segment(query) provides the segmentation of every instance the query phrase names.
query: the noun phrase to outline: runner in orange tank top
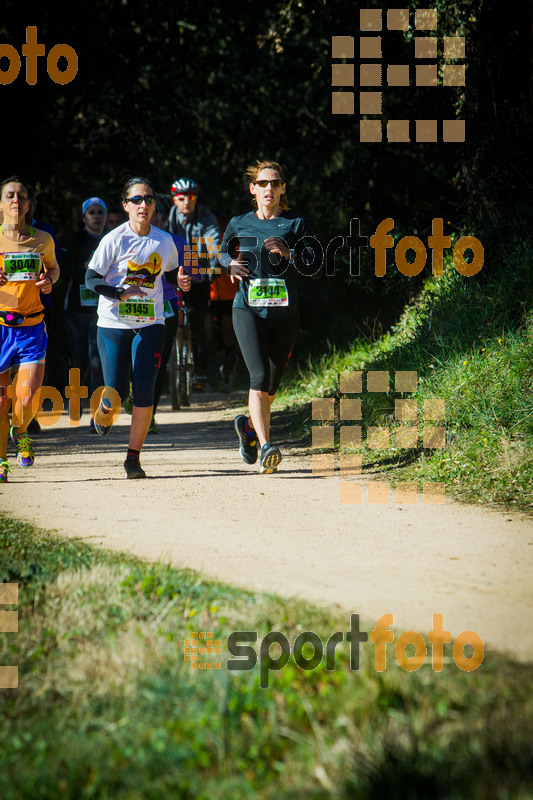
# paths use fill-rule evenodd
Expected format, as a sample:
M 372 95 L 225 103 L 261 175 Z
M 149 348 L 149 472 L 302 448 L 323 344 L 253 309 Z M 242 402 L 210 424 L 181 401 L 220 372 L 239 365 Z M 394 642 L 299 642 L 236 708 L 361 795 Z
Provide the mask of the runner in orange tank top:
M 25 216 L 29 208 L 29 192 L 26 184 L 17 175 L 0 182 L 0 208 L 3 216 L 0 228 L 0 482 L 7 482 L 10 467 L 7 458 L 7 443 L 9 435 L 15 445 L 17 461 L 24 468 L 34 464 L 32 441 L 27 434 L 27 428 L 33 416 L 33 400 L 43 383 L 47 339 L 40 293 L 50 294 L 53 283 L 59 278 L 59 268 L 56 260 L 53 240 L 50 234 L 26 224 Z M 9 411 L 12 403 L 8 390 L 10 386 L 13 367 L 18 367 L 16 402 L 13 411 L 13 425 L 9 429 Z

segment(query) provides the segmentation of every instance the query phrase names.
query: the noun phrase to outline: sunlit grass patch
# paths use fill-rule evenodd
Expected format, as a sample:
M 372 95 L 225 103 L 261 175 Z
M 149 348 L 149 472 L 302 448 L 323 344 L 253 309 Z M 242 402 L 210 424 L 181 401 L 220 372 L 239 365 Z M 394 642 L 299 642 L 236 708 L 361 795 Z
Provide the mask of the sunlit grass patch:
M 251 593 L 206 580 L 195 573 L 100 550 L 5 519 L 0 541 L 0 576 L 20 582 L 20 633 L 0 635 L 1 662 L 20 664 L 20 689 L 0 692 L 0 793 L 7 800 L 25 797 L 56 798 L 153 798 L 163 796 L 193 798 L 317 798 L 390 797 L 414 797 L 495 798 L 526 797 L 532 778 L 533 689 L 530 665 L 520 665 L 489 651 L 475 673 L 461 672 L 445 645 L 442 673 L 432 671 L 430 652 L 417 672 L 404 672 L 394 660 L 394 645 L 389 645 L 386 671 L 377 672 L 372 645 L 361 644 L 359 669 L 350 668 L 350 649 L 346 638 L 337 648 L 334 669 L 327 671 L 324 658 L 313 671 L 299 668 L 292 654 L 283 669 L 270 671 L 268 688 L 262 688 L 259 664 L 249 671 L 227 671 L 227 638 L 234 631 L 257 631 L 256 651 L 269 631 L 282 631 L 291 646 L 303 631 L 313 631 L 325 643 L 335 631 L 349 631 L 349 615 L 318 608 L 296 600 Z M 210 631 L 225 644 L 221 670 L 193 670 L 184 659 L 184 642 L 197 630 Z M 376 623 L 361 621 L 361 629 L 369 631 Z
M 481 273 L 479 278 L 465 279 L 446 264 L 442 278 L 429 278 L 416 302 L 408 306 L 392 330 L 375 340 L 357 340 L 349 351 L 339 351 L 332 347 L 320 358 L 300 369 L 280 398 L 285 409 L 293 413 L 293 432 L 308 446 L 312 424 L 311 405 L 314 398 L 331 397 L 340 400 L 340 374 L 345 371 L 388 371 L 391 377 L 389 393 L 362 392 L 363 429 L 373 426 L 388 426 L 392 430 L 388 452 L 358 448 L 366 465 L 378 474 L 386 458 L 386 480 L 435 480 L 445 482 L 447 493 L 461 499 L 525 509 L 533 506 L 533 320 L 530 309 L 533 298 L 533 278 L 526 245 L 519 241 L 509 248 L 505 277 Z M 425 449 L 421 437 L 417 448 L 408 450 L 395 447 L 393 430 L 401 424 L 395 421 L 395 399 L 409 397 L 417 401 L 419 432 L 423 429 L 422 409 L 425 401 L 434 398 L 444 399 L 446 409 L 446 445 L 444 449 Z M 417 372 L 417 390 L 411 394 L 394 393 L 394 375 L 397 370 Z

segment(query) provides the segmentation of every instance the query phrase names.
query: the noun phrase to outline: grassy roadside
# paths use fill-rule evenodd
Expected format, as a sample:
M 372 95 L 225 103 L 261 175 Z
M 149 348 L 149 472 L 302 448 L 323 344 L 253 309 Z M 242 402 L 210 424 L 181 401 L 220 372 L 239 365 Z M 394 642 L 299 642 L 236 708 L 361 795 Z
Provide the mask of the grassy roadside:
M 445 481 L 447 494 L 467 501 L 525 510 L 533 509 L 533 282 L 528 243 L 517 241 L 496 268 L 485 267 L 476 277 L 466 278 L 458 274 L 448 260 L 441 278 L 429 278 L 416 301 L 408 307 L 392 330 L 376 341 L 355 341 L 351 350 L 339 352 L 332 347 L 327 355 L 293 375 L 281 399 L 286 409 L 293 410 L 296 433 L 311 445 L 311 401 L 317 397 L 340 397 L 339 376 L 344 371 L 389 371 L 390 392 L 363 395 L 363 427 L 380 426 L 390 429 L 389 446 L 383 449 L 353 448 L 363 457 L 363 469 L 394 484 L 400 481 Z M 441 397 L 446 403 L 446 446 L 442 449 L 424 448 L 420 433 L 425 425 L 438 425 L 423 420 L 424 401 Z M 394 393 L 394 371 L 417 371 L 418 381 L 415 393 Z M 417 400 L 417 420 L 408 423 L 395 421 L 395 399 Z M 397 429 L 417 425 L 419 432 L 417 447 L 402 448 Z M 341 446 L 336 432 L 336 451 Z
M 533 677 L 530 668 L 489 652 L 476 672 L 459 671 L 446 647 L 443 672 L 432 672 L 430 656 L 418 671 L 406 672 L 395 665 L 390 644 L 386 671 L 374 670 L 374 645 L 362 645 L 360 670 L 350 670 L 347 642 L 337 648 L 336 670 L 326 671 L 323 661 L 314 671 L 302 671 L 291 660 L 283 670 L 271 674 L 269 688 L 260 688 L 259 668 L 244 672 L 228 672 L 223 654 L 221 671 L 193 671 L 183 660 L 183 642 L 196 630 L 212 631 L 224 646 L 232 630 L 258 631 L 259 641 L 271 630 L 282 631 L 291 644 L 301 631 L 312 630 L 325 642 L 334 631 L 348 631 L 348 616 L 268 595 L 253 595 L 162 564 L 153 565 L 49 534 L 13 520 L 0 520 L 0 580 L 19 582 L 19 634 L 0 634 L 1 664 L 19 664 L 20 684 L 18 690 L 1 690 L 0 794 L 4 798 L 114 798 L 277 798 L 495 798 L 502 800 L 532 797 L 533 761 Z M 360 625 L 371 631 L 376 621 Z

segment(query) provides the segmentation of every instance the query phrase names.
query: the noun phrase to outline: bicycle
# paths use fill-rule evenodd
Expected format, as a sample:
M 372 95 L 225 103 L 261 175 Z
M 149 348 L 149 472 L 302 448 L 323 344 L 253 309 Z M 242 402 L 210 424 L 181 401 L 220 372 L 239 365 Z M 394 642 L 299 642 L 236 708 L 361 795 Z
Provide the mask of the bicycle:
M 192 337 L 189 319 L 189 311 L 186 306 L 180 304 L 178 311 L 178 326 L 168 363 L 169 382 L 172 410 L 178 410 L 183 406 L 187 407 L 191 405 L 194 366 L 192 346 Z

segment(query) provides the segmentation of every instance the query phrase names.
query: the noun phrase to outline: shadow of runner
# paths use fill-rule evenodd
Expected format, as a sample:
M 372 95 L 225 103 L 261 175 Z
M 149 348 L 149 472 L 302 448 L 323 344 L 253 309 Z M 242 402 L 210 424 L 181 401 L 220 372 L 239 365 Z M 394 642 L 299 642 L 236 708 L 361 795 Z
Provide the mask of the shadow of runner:
M 150 452 L 174 448 L 180 451 L 200 450 L 204 451 L 229 450 L 238 450 L 238 442 L 233 425 L 233 419 L 192 420 L 189 415 L 208 414 L 227 412 L 230 408 L 241 409 L 248 396 L 232 397 L 229 402 L 226 394 L 210 395 L 201 396 L 205 400 L 181 411 L 171 411 L 169 406 L 160 406 L 157 417 L 159 432 L 155 434 L 148 434 L 142 452 Z M 127 448 L 130 429 L 129 422 L 131 416 L 122 411 L 118 422 L 105 438 L 89 431 L 89 415 L 82 416 L 79 426 L 58 426 L 42 427 L 41 432 L 33 436 L 36 459 L 41 455 L 50 455 L 56 452 L 66 455 L 73 455 L 79 452 L 97 455 L 103 451 L 107 453 L 122 453 Z M 274 440 L 282 446 L 294 445 L 300 443 L 276 436 Z M 173 421 L 165 421 L 170 413 L 174 417 Z M 273 433 L 279 430 L 274 420 Z M 175 416 L 179 416 L 179 421 L 175 421 Z M 63 422 L 67 419 L 64 413 Z

